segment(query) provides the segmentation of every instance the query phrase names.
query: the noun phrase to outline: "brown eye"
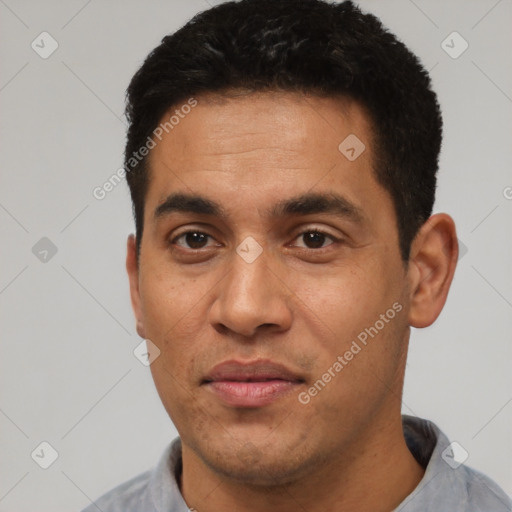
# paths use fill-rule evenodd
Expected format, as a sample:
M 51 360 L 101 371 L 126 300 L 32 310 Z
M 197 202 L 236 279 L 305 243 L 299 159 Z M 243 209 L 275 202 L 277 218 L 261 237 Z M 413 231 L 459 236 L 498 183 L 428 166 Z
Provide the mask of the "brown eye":
M 300 233 L 297 239 L 302 239 L 304 246 L 300 246 L 309 249 L 320 249 L 328 246 L 333 244 L 324 245 L 326 239 L 331 239 L 333 242 L 337 240 L 332 236 L 328 234 L 318 230 L 311 230 Z
M 179 246 L 191 249 L 196 250 L 204 248 L 208 238 L 212 238 L 208 234 L 197 231 L 188 231 L 177 236 L 172 242 L 176 244 L 177 240 L 184 239 L 185 245 L 178 243 Z

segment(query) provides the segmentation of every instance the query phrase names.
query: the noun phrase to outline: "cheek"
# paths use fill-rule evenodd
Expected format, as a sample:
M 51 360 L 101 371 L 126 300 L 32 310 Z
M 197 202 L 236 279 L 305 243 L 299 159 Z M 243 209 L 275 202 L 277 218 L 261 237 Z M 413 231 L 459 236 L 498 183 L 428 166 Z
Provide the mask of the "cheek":
M 398 283 L 389 273 L 381 271 L 381 265 L 373 262 L 363 265 L 353 265 L 334 268 L 317 275 L 298 275 L 294 277 L 295 281 L 291 286 L 298 298 L 296 305 L 310 318 L 323 326 L 326 331 L 335 335 L 338 343 L 343 344 L 342 340 L 350 340 L 366 327 L 373 324 L 378 320 L 380 315 L 393 305 L 400 295 Z
M 330 391 L 323 397 L 328 400 L 329 393 L 345 395 L 348 402 L 349 395 L 365 397 L 362 391 L 382 380 L 388 383 L 394 376 L 404 347 L 403 338 L 406 327 L 406 313 L 402 298 L 402 287 L 399 274 L 382 270 L 382 264 L 377 262 L 337 270 L 319 279 L 311 278 L 303 279 L 300 293 L 301 315 L 311 336 L 315 340 L 313 349 L 320 355 L 315 368 L 315 378 L 319 378 L 330 369 L 336 376 L 329 385 Z M 338 361 L 338 355 L 343 358 L 341 365 L 333 369 L 333 365 Z M 318 407 L 323 403 L 319 400 Z
M 185 388 L 194 377 L 194 356 L 200 349 L 199 344 L 202 337 L 200 317 L 204 317 L 200 310 L 201 305 L 195 298 L 182 292 L 183 286 L 167 285 L 161 279 L 146 283 L 144 309 L 145 335 L 160 349 L 160 355 L 151 365 L 151 370 L 156 387 L 169 414 L 178 407 L 180 403 L 190 401 Z
M 160 266 L 155 265 L 145 271 L 142 275 L 140 286 L 141 302 L 146 330 L 148 331 L 148 337 L 152 335 L 159 339 L 166 339 L 168 334 L 174 330 L 178 330 L 187 325 L 187 320 L 194 317 L 200 309 L 202 304 L 202 299 L 207 291 L 207 283 L 193 278 L 183 278 L 179 273 L 166 268 L 163 262 Z

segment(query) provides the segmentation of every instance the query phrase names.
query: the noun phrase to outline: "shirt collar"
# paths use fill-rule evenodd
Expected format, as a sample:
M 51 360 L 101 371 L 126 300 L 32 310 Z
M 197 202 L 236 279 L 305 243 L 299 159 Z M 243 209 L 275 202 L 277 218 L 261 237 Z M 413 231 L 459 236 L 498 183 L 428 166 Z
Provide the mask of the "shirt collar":
M 182 451 L 181 440 L 178 436 L 169 445 L 160 459 L 157 465 L 152 472 L 149 485 L 149 490 L 151 498 L 157 512 L 188 512 L 189 510 L 182 496 L 178 485 L 178 481 L 182 466 Z

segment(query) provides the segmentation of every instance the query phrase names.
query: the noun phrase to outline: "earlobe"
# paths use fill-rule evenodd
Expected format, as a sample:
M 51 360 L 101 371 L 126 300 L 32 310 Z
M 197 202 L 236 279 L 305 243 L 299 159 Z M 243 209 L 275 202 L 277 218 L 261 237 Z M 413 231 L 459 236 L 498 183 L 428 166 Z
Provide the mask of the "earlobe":
M 130 290 L 130 294 L 132 307 L 136 320 L 136 329 L 139 336 L 146 339 L 143 318 L 139 286 L 139 270 L 137 260 L 137 252 L 135 236 L 132 234 L 128 236 L 127 245 L 126 268 L 128 274 Z
M 429 326 L 436 320 L 445 304 L 457 263 L 458 253 L 458 244 L 455 225 L 453 220 L 449 215 L 440 213 L 431 216 L 421 228 L 414 240 L 411 249 L 408 274 L 410 299 L 409 324 L 414 327 L 420 328 Z

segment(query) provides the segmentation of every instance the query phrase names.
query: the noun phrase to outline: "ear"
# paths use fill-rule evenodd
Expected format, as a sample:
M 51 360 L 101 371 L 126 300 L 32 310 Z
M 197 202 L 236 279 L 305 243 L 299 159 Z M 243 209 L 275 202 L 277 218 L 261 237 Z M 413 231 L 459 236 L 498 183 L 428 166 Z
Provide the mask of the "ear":
M 143 317 L 139 287 L 139 270 L 137 260 L 137 252 L 135 235 L 131 234 L 128 238 L 127 243 L 127 248 L 126 267 L 129 279 L 131 301 L 136 320 L 136 329 L 139 336 L 146 339 L 143 321 Z
M 449 215 L 440 213 L 430 217 L 420 229 L 411 246 L 408 270 L 410 300 L 409 323 L 412 327 L 421 328 L 429 326 L 436 320 L 445 304 L 458 260 L 458 242 L 454 220 Z

